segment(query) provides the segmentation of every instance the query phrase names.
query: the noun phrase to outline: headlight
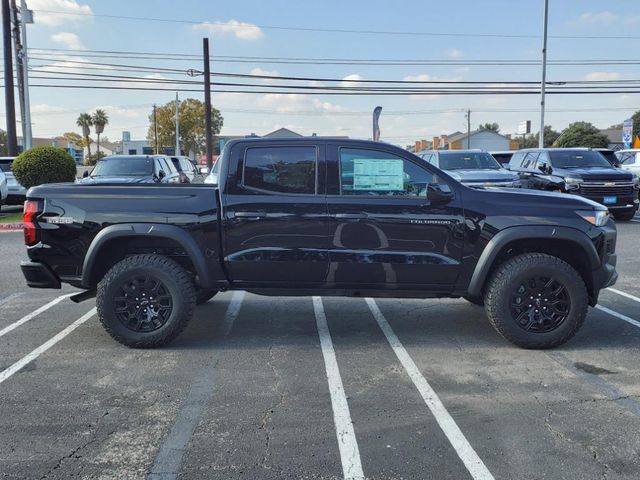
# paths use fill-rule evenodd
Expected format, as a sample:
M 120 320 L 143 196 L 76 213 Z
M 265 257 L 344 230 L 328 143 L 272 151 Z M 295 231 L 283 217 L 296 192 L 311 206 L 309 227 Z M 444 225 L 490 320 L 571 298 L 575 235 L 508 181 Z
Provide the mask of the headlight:
M 609 210 L 588 210 L 586 211 L 575 211 L 578 215 L 591 224 L 598 227 L 605 225 L 608 221 L 609 217 Z
M 564 178 L 565 185 L 567 190 L 573 190 L 578 189 L 583 180 L 581 178 L 568 176 Z

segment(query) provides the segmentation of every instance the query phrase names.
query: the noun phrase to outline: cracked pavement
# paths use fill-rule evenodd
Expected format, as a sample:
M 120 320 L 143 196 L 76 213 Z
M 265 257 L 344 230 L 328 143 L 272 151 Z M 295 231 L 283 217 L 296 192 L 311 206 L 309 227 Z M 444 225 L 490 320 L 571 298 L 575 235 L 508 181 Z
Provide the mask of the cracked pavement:
M 199 372 L 208 367 L 214 383 L 184 455 L 177 479 L 343 479 L 330 396 L 311 299 L 247 295 L 228 337 L 221 342 L 219 328 L 232 295 L 225 292 L 197 310 L 196 317 L 173 346 L 160 350 L 131 350 L 114 343 L 94 318 L 0 385 L 0 479 L 145 479 Z M 495 479 L 577 479 L 638 480 L 640 469 L 640 329 L 593 308 L 581 332 L 562 349 L 548 352 L 521 350 L 505 342 L 489 326 L 482 309 L 461 300 L 377 300 L 378 306 L 420 370 Z M 366 477 L 377 479 L 462 479 L 470 476 L 388 344 L 363 299 L 322 298 Z M 0 371 L 5 369 L 87 312 L 93 306 L 90 301 L 78 305 L 65 301 L 0 338 Z M 17 264 L 0 264 L 0 330 L 61 293 L 24 290 Z M 640 297 L 640 256 L 636 255 L 640 223 L 619 224 L 619 289 Z M 640 303 L 603 291 L 600 304 L 640 321 Z M 0 248 L 10 259 L 24 256 L 20 233 L 0 235 Z

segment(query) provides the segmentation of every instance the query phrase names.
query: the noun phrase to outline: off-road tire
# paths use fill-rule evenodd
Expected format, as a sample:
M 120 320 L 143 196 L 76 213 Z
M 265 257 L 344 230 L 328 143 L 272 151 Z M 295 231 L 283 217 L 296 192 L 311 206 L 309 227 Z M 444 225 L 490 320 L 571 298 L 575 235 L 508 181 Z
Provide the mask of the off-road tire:
M 613 215 L 615 220 L 618 221 L 629 221 L 633 219 L 635 215 L 636 211 L 630 211 L 632 212 L 618 213 L 614 213 Z
M 520 347 L 530 349 L 547 349 L 556 347 L 563 344 L 573 337 L 584 323 L 588 307 L 588 295 L 584 281 L 574 268 L 559 258 L 550 255 L 538 253 L 528 253 L 516 256 L 500 265 L 491 276 L 485 290 L 485 308 L 489 321 L 502 337 Z M 532 332 L 526 331 L 517 324 L 510 310 L 510 298 L 516 284 L 534 274 L 552 275 L 564 286 L 570 300 L 570 306 L 568 315 L 562 323 L 550 332 Z
M 98 284 L 96 299 L 97 310 L 99 319 L 105 329 L 115 340 L 124 345 L 135 348 L 155 348 L 165 346 L 178 337 L 193 316 L 196 299 L 196 291 L 189 275 L 180 265 L 171 259 L 160 255 L 148 254 L 128 257 L 113 266 Z M 172 303 L 172 310 L 165 323 L 156 330 L 149 332 L 136 332 L 126 327 L 118 318 L 115 311 L 114 299 L 123 283 L 134 275 L 148 275 L 153 278 L 160 280 L 171 297 Z
M 218 292 L 217 290 L 198 290 L 196 294 L 196 305 L 200 305 L 205 303 L 215 296 Z
M 486 304 L 484 304 L 484 300 L 482 297 L 468 296 L 464 296 L 463 298 L 467 301 L 474 305 L 482 307 Z

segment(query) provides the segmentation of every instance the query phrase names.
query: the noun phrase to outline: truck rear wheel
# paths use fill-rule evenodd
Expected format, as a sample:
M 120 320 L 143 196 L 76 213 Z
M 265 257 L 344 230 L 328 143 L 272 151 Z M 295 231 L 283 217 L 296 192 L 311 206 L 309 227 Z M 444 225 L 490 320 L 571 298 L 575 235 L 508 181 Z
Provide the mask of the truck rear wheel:
M 176 338 L 184 329 L 193 315 L 196 299 L 195 288 L 188 273 L 177 263 L 169 258 L 158 255 L 136 255 L 124 259 L 112 267 L 98 284 L 96 302 L 99 319 L 108 333 L 117 341 L 130 347 L 139 348 L 154 348 L 166 345 Z
M 584 322 L 588 307 L 588 297 L 586 287 L 582 278 L 571 266 L 559 258 L 539 253 L 530 253 L 516 256 L 499 266 L 489 280 L 485 295 L 485 310 L 492 325 L 503 337 L 518 346 L 531 349 L 546 349 L 561 345 L 574 336 Z

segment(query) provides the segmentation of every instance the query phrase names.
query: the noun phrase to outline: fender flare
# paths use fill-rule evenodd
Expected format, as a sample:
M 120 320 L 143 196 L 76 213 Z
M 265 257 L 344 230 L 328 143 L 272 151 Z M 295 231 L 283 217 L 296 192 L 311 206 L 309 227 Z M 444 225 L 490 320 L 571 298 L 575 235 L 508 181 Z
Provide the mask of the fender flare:
M 589 261 L 590 270 L 596 269 L 601 263 L 597 250 L 587 235 L 581 231 L 570 227 L 556 226 L 518 226 L 510 227 L 497 233 L 488 243 L 484 249 L 475 267 L 468 289 L 468 295 L 473 296 L 481 295 L 485 281 L 496 258 L 504 246 L 513 241 L 524 239 L 548 239 L 569 241 L 573 243 L 585 253 Z
M 183 229 L 175 225 L 144 223 L 132 223 L 130 224 L 120 224 L 108 226 L 100 231 L 93 240 L 86 253 L 82 270 L 82 285 L 86 288 L 91 288 L 90 282 L 96 260 L 102 248 L 107 242 L 116 238 L 139 236 L 144 237 L 166 238 L 174 241 L 180 245 L 186 252 L 193 264 L 199 279 L 202 288 L 211 288 L 213 284 L 209 270 L 206 263 L 205 257 L 192 235 Z

